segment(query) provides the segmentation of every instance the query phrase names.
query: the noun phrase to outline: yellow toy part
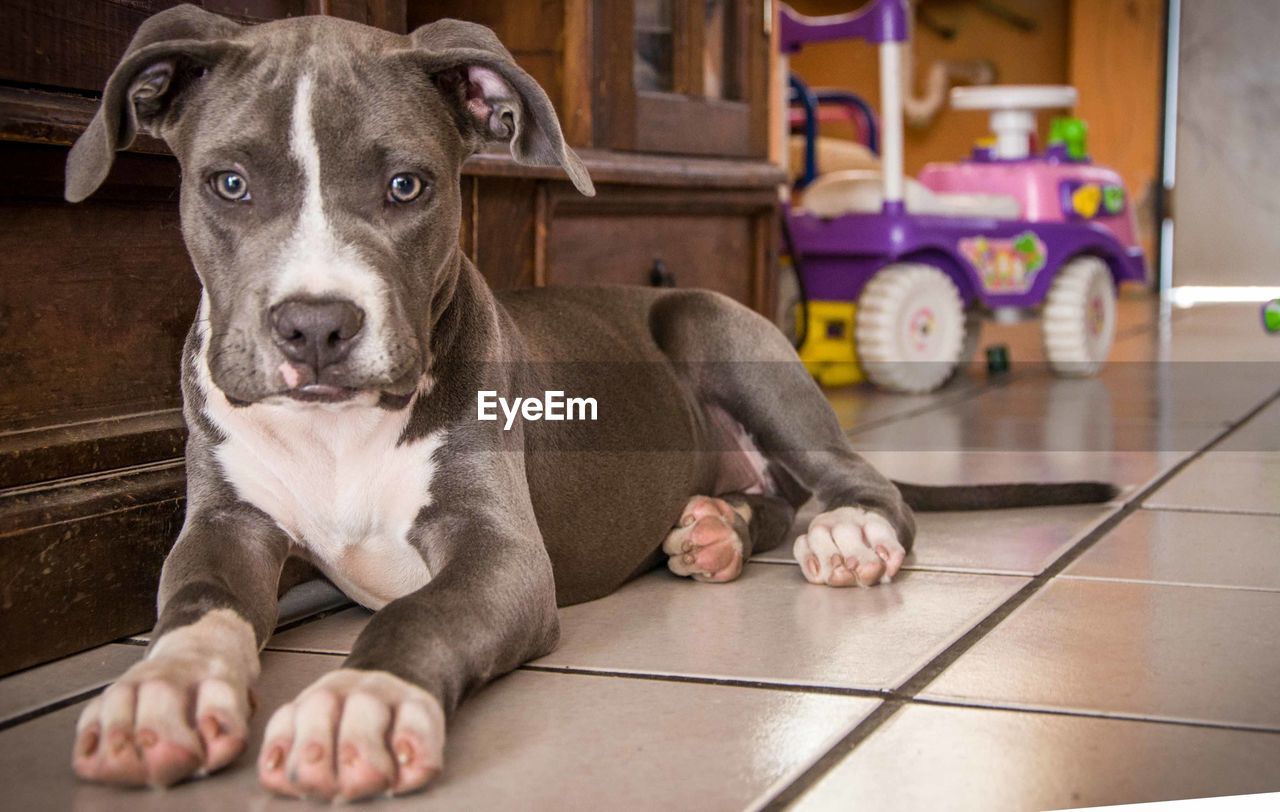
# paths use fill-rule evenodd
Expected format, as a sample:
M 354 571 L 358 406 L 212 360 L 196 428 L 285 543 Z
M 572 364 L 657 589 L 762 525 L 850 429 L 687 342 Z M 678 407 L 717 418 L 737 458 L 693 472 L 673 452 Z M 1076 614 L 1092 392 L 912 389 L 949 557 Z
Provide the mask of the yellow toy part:
M 1097 185 L 1087 184 L 1076 189 L 1071 196 L 1072 204 L 1075 212 L 1085 219 L 1091 219 L 1096 215 L 1102 202 L 1102 191 Z
M 836 301 L 809 301 L 808 306 L 808 328 L 806 341 L 799 351 L 800 359 L 813 377 L 824 387 L 844 386 L 860 382 L 865 379 L 857 360 L 854 332 L 856 305 L 850 302 Z M 797 305 L 795 318 L 798 326 L 804 310 Z

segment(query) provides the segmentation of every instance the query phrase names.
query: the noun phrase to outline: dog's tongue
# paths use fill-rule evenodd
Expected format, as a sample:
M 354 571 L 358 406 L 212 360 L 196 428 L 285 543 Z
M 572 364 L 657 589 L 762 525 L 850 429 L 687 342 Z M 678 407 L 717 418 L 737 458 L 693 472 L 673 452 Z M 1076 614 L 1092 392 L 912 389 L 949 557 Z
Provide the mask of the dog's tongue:
M 279 371 L 284 382 L 289 389 L 293 389 L 297 387 L 301 381 L 301 375 L 295 366 L 286 361 L 280 364 Z

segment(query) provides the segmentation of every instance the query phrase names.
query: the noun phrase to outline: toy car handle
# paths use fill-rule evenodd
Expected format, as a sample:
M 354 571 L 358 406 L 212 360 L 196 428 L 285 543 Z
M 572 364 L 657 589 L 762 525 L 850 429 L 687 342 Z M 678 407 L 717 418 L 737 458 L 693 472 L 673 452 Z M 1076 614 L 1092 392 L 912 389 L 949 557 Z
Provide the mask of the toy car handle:
M 866 127 L 866 146 L 873 155 L 879 155 L 878 132 L 878 124 L 874 111 L 866 101 L 856 94 L 846 90 L 818 88 L 813 91 L 819 106 L 828 105 L 837 105 L 842 106 L 861 115 Z
M 855 38 L 876 44 L 879 53 L 881 116 L 879 139 L 882 161 L 883 209 L 886 214 L 903 214 L 905 193 L 903 111 L 903 49 L 909 38 L 909 9 L 906 0 L 875 0 L 855 13 L 813 18 L 799 15 L 783 3 L 780 8 L 779 34 L 783 77 L 788 74 L 785 64 L 789 55 L 799 51 L 806 43 Z
M 786 54 L 797 53 L 805 44 L 842 39 L 857 39 L 876 44 L 887 42 L 906 42 L 909 37 L 909 22 L 907 0 L 874 0 L 871 4 L 858 11 L 845 14 L 816 17 L 801 15 L 785 4 L 780 4 L 779 15 L 780 19 L 779 32 L 781 51 Z
M 817 161 L 818 109 L 821 104 L 839 104 L 862 115 L 865 119 L 868 149 L 874 156 L 879 154 L 878 145 L 877 122 L 873 111 L 866 102 L 855 94 L 840 90 L 813 90 L 796 75 L 791 73 L 789 80 L 791 93 L 790 104 L 801 106 L 804 116 L 804 137 L 803 172 L 795 184 L 795 189 L 803 189 L 815 179 L 818 173 Z

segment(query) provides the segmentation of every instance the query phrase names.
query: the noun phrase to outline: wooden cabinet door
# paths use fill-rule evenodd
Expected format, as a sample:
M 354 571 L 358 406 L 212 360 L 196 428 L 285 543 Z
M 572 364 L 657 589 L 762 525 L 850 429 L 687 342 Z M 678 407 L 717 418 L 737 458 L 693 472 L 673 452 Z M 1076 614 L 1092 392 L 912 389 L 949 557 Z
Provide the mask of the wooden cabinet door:
M 763 158 L 767 156 L 768 36 L 764 0 L 597 0 L 596 60 L 600 70 L 597 90 L 596 143 L 618 149 L 657 153 Z

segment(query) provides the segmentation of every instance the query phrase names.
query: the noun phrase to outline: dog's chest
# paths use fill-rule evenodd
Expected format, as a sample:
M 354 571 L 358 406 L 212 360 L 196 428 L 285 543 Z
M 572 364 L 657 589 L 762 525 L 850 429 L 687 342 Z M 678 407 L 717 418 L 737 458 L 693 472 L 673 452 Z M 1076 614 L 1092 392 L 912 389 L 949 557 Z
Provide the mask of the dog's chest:
M 410 538 L 417 514 L 430 503 L 435 450 L 443 443 L 442 432 L 403 445 L 398 442 L 404 427 L 404 415 L 374 408 L 336 411 L 256 405 L 212 415 L 228 438 L 215 449 L 215 456 L 238 496 L 271 516 L 307 557 L 351 597 L 373 610 L 426 584 L 432 575 Z

